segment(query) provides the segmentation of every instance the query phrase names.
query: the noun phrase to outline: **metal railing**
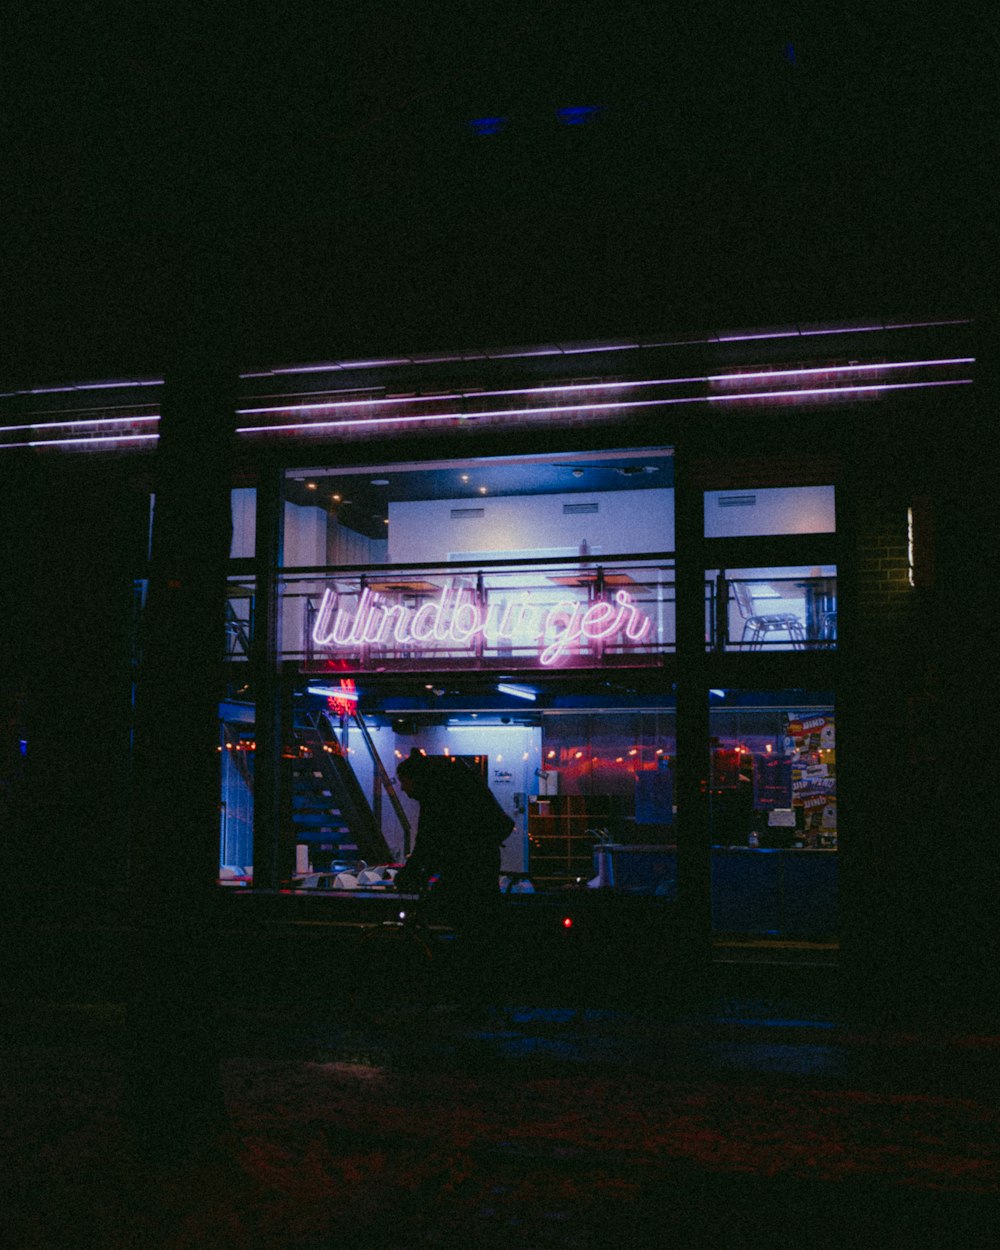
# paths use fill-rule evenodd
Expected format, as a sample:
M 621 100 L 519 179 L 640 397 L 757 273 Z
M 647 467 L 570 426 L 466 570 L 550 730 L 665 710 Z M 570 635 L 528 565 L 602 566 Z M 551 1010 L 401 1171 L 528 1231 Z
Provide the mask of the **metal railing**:
M 722 572 L 705 583 L 706 611 L 706 644 L 708 649 L 728 652 L 737 651 L 835 650 L 837 645 L 837 580 L 835 576 L 773 576 L 729 578 Z
M 301 570 L 280 576 L 282 658 L 312 665 L 335 659 L 356 668 L 418 669 L 429 668 L 558 668 L 649 665 L 676 647 L 674 564 L 671 552 L 587 561 L 565 558 L 515 561 L 384 566 L 376 569 L 332 568 Z

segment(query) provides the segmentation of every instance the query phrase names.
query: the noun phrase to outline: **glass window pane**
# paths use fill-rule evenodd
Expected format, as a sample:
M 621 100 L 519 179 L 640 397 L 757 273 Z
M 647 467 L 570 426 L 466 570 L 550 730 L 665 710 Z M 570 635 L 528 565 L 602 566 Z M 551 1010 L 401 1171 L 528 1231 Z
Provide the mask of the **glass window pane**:
M 836 716 L 830 692 L 718 690 L 711 693 L 708 795 L 712 853 L 712 891 L 713 925 L 717 932 L 760 936 L 830 938 L 837 932 L 837 807 Z
M 706 600 L 708 645 L 718 650 L 735 651 L 835 649 L 837 644 L 837 566 L 815 565 L 725 569 L 708 571 L 706 575 Z
M 457 562 L 462 560 L 608 556 L 640 551 L 672 552 L 674 544 L 673 460 L 670 448 L 542 457 L 501 457 L 468 461 L 380 465 L 357 469 L 297 469 L 286 474 L 284 526 L 284 567 L 299 567 Z
M 219 851 L 219 884 L 232 887 L 248 885 L 252 881 L 253 863 L 254 762 L 256 753 L 255 728 L 255 702 L 246 687 L 235 691 L 219 705 L 220 800 Z

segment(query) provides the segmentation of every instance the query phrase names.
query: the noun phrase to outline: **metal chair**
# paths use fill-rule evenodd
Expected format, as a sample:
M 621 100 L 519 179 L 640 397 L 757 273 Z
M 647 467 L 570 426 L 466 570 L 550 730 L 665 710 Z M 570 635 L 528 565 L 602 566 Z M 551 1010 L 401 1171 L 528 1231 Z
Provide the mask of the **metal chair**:
M 802 649 L 805 641 L 805 631 L 801 620 L 793 614 L 761 614 L 757 612 L 751 589 L 748 583 L 735 580 L 730 583 L 737 606 L 744 621 L 744 626 L 739 645 L 741 649 L 760 649 L 766 645 L 768 634 L 772 632 L 786 632 L 793 649 Z

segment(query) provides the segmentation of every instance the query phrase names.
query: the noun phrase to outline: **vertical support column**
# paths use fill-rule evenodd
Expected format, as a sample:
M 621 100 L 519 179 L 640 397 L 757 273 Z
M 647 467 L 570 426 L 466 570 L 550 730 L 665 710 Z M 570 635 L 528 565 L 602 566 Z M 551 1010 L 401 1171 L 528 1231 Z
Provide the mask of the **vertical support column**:
M 283 492 L 281 471 L 269 467 L 258 479 L 255 565 L 256 585 L 256 609 L 252 656 L 256 710 L 256 744 L 254 786 L 254 888 L 276 889 L 288 866 L 281 863 L 282 760 L 283 740 L 288 727 L 284 723 L 280 664 L 280 614 L 278 571 L 281 560 L 282 509 Z
M 708 671 L 705 634 L 705 592 L 704 517 L 702 493 L 686 440 L 679 440 L 675 450 L 675 499 L 678 673 L 676 687 L 677 746 L 676 767 L 678 913 L 688 961 L 697 966 L 709 958 L 711 938 L 711 879 L 710 836 L 706 792 L 709 728 L 708 705 Z
M 128 1017 L 130 1057 L 123 1104 L 141 1147 L 152 1157 L 174 1157 L 225 1128 L 228 1118 L 219 1077 L 219 1035 L 214 1020 L 215 981 L 212 972 L 219 954 L 217 933 L 220 775 L 217 710 L 226 685 L 224 656 L 226 588 L 232 527 L 231 508 L 232 452 L 238 373 L 231 356 L 229 330 L 220 309 L 216 330 L 182 343 L 166 373 L 156 463 L 156 518 L 135 710 L 130 885 L 134 933 Z

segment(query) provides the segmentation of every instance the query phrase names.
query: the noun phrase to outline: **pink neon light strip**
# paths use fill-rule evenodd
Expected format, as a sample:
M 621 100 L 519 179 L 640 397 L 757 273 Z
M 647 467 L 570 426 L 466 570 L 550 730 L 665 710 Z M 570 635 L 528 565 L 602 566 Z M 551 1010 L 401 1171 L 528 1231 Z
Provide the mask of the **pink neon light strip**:
M 46 422 L 2 427 L 5 433 L 9 432 L 69 428 L 73 429 L 89 426 L 99 426 L 129 423 L 134 424 L 139 423 L 158 422 L 160 418 L 158 415 L 126 415 L 115 417 L 69 420 L 54 422 Z
M 824 375 L 893 369 L 969 364 L 976 362 L 974 356 L 858 365 L 820 366 L 786 370 L 767 370 L 750 373 L 721 374 L 640 380 L 627 380 L 483 391 L 460 391 L 447 394 L 329 401 L 294 405 L 277 405 L 237 409 L 237 415 L 252 415 L 281 412 L 330 411 L 339 409 L 435 402 L 450 399 L 480 399 L 519 395 L 558 393 L 564 394 L 654 386 L 712 383 L 766 378 L 776 380 L 800 376 Z
M 587 346 L 576 345 L 572 348 L 554 347 L 550 349 L 505 353 L 471 352 L 412 358 L 403 358 L 372 362 L 372 367 L 387 367 L 399 365 L 417 365 L 533 356 L 541 354 L 586 354 L 590 352 L 626 351 L 678 346 L 695 346 L 719 343 L 818 336 L 964 325 L 972 324 L 969 318 L 899 323 L 853 325 L 841 327 L 808 329 L 739 334 L 722 334 L 708 337 L 636 343 L 628 342 Z M 331 362 L 327 364 L 279 368 L 242 374 L 241 377 L 265 377 L 274 374 L 287 374 L 338 370 L 347 367 L 365 367 L 351 362 Z
M 467 413 L 425 414 L 414 417 L 363 418 L 342 422 L 318 422 L 300 426 L 259 426 L 239 428 L 238 433 L 266 432 L 304 428 L 316 429 L 340 426 L 405 421 L 472 419 L 497 416 L 544 415 L 562 411 L 602 411 L 612 408 L 630 408 L 682 403 L 813 395 L 961 384 L 972 379 L 955 380 L 791 391 L 732 393 L 711 396 L 641 401 L 617 401 L 596 405 L 564 405 Z M 773 370 L 664 379 L 632 380 L 485 391 L 458 392 L 458 398 L 479 399 L 518 395 L 559 393 L 564 394 L 588 393 L 596 390 L 768 379 L 778 381 L 786 378 L 836 374 L 850 374 L 895 369 L 975 364 L 975 357 L 957 357 L 857 365 L 819 366 L 788 370 Z M 338 409 L 435 402 L 456 397 L 451 394 L 335 401 L 324 403 L 237 409 L 238 416 L 276 412 L 334 411 Z M 3 428 L 8 432 L 97 427 L 126 423 L 146 423 L 159 421 L 158 415 L 137 415 L 33 423 Z M 45 440 L 48 445 L 80 441 L 93 442 L 102 440 L 93 438 L 85 440 Z M 156 436 L 123 435 L 111 441 L 142 439 Z M 22 445 L 41 445 L 39 444 L 2 444 L 6 448 Z M 139 385 L 158 385 L 149 381 Z
M 831 328 L 807 329 L 740 334 L 722 334 L 706 338 L 642 343 L 627 342 L 612 344 L 577 345 L 571 348 L 557 347 L 505 353 L 473 352 L 428 357 L 410 358 L 403 357 L 368 361 L 351 361 L 275 368 L 241 373 L 243 379 L 365 368 L 385 368 L 397 366 L 525 357 L 549 354 L 585 354 L 597 352 L 626 351 L 676 346 L 695 346 L 723 342 L 734 342 L 872 332 L 939 327 L 971 324 L 970 319 L 946 319 L 916 322 L 863 325 Z M 32 388 L 0 393 L 1 399 L 20 395 L 70 393 L 75 391 L 135 387 L 162 386 L 164 378 L 71 384 L 59 387 Z
M 303 430 L 315 431 L 334 428 L 373 425 L 462 420 L 481 420 L 487 418 L 533 415 L 540 416 L 558 413 L 585 413 L 713 402 L 732 402 L 740 400 L 852 394 L 957 385 L 972 383 L 970 378 L 908 383 L 892 383 L 796 390 L 751 392 L 703 396 L 664 398 L 651 400 L 610 402 L 602 404 L 569 405 L 497 410 L 469 413 L 455 412 L 436 414 L 400 415 L 302 423 L 241 427 L 236 428 L 238 434 L 254 434 Z
M 122 388 L 158 386 L 163 385 L 163 379 L 150 379 L 148 380 L 120 381 L 84 383 L 56 387 L 36 388 L 0 393 L 0 399 L 22 395 L 35 395 L 65 393 L 84 390 L 98 390 Z
M 41 440 L 32 440 L 24 443 L 2 444 L 0 448 L 24 447 L 33 448 L 44 448 L 56 446 L 78 445 L 89 446 L 100 443 L 116 443 L 157 441 L 159 435 L 155 433 L 140 435 L 112 435 L 88 437 Z
M 718 335 L 714 339 L 702 340 L 708 342 L 733 342 L 777 338 L 811 337 L 850 333 L 880 332 L 901 329 L 926 328 L 943 326 L 972 324 L 969 319 L 947 319 L 910 323 L 891 323 L 829 328 L 823 328 L 726 335 Z
M 840 387 L 771 391 L 706 396 L 707 402 L 729 402 L 747 399 L 782 398 L 793 398 L 824 395 L 936 387 L 954 385 L 971 384 L 972 378 L 960 378 L 920 382 L 876 384 Z
M 975 364 L 975 357 L 961 357 L 895 362 L 871 363 L 860 365 L 820 366 L 787 370 L 765 370 L 753 372 L 710 375 L 707 381 L 716 382 L 763 378 L 779 379 L 787 377 L 841 373 L 854 373 L 866 371 L 968 364 Z

